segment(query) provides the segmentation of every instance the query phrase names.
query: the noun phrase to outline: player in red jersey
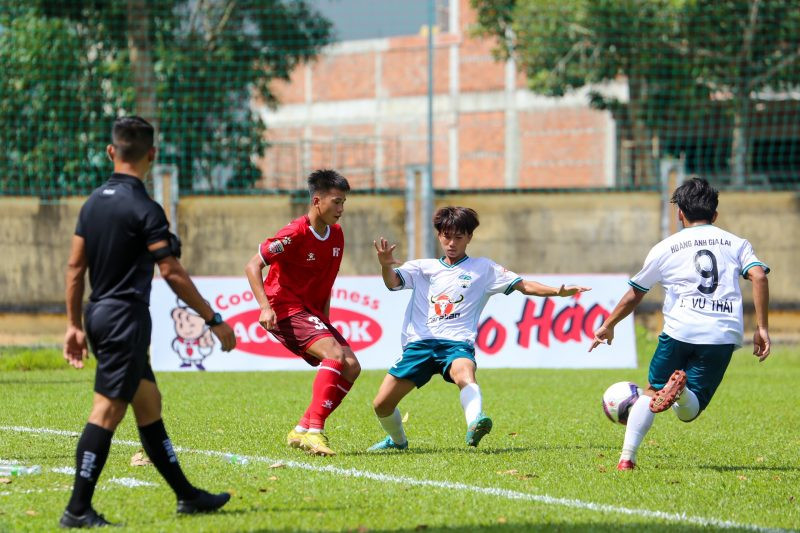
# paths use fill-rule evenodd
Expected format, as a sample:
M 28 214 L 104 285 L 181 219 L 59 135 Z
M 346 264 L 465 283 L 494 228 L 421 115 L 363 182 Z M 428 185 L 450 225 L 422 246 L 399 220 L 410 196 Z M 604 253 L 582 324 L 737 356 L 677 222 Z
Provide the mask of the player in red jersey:
M 266 239 L 246 266 L 245 271 L 261 311 L 258 322 L 291 351 L 319 369 L 313 384 L 311 402 L 296 427 L 289 432 L 286 442 L 293 447 L 299 447 L 315 455 L 335 455 L 323 431 L 325 420 L 339 405 L 360 373 L 360 365 L 348 343 L 329 321 L 331 291 L 341 263 L 344 247 L 343 231 L 337 222 L 342 214 L 349 186 L 345 178 L 333 170 L 317 170 L 307 178 L 311 202 L 309 213 L 291 222 L 271 238 Z M 268 264 L 269 270 L 265 280 L 262 271 Z

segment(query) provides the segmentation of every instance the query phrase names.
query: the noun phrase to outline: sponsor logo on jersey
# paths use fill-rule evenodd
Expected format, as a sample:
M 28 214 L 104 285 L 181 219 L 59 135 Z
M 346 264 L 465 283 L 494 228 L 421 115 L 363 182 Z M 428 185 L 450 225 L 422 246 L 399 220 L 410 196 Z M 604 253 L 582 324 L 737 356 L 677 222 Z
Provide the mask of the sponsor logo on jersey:
M 464 300 L 463 294 L 456 299 L 454 299 L 446 293 L 443 293 L 438 296 L 430 298 L 431 304 L 433 305 L 435 314 L 439 317 L 447 317 L 453 314 L 453 311 L 457 304 Z
M 309 252 L 307 256 L 307 261 L 315 261 L 315 255 L 313 252 Z
M 333 255 L 333 257 L 339 257 L 341 250 L 341 248 L 339 247 L 335 247 L 332 249 Z

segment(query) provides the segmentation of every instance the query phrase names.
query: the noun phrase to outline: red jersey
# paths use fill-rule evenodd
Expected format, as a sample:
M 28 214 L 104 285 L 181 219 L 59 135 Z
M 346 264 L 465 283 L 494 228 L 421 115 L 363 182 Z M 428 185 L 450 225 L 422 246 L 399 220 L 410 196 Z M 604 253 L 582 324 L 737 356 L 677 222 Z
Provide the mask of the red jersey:
M 278 320 L 291 316 L 305 309 L 324 318 L 323 310 L 330 296 L 334 282 L 340 267 L 344 246 L 344 237 L 340 225 L 328 226 L 325 234 L 319 236 L 311 227 L 309 217 L 305 215 L 294 220 L 278 232 L 275 237 L 266 239 L 259 247 L 259 252 L 264 263 L 270 266 L 264 285 L 265 292 Z

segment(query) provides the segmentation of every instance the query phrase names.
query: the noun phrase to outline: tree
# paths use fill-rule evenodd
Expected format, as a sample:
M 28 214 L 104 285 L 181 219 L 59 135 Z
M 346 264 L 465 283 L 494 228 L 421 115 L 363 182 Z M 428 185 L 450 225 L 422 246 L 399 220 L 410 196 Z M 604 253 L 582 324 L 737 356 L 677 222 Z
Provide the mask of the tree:
M 591 95 L 591 106 L 609 110 L 632 131 L 637 183 L 652 183 L 654 168 L 651 154 L 659 152 L 651 140 L 686 129 L 689 121 L 699 122 L 714 110 L 712 99 L 722 103 L 731 118 L 731 158 L 729 165 L 733 185 L 744 185 L 750 172 L 748 127 L 752 104 L 758 92 L 796 89 L 800 83 L 800 75 L 795 67 L 800 60 L 800 12 L 794 0 L 574 0 L 556 2 L 546 0 L 471 0 L 478 11 L 480 33 L 498 38 L 500 58 L 513 53 L 525 68 L 531 90 L 547 95 L 558 96 L 587 84 L 624 78 L 628 87 L 628 101 L 624 104 L 596 93 Z
M 250 110 L 254 98 L 273 106 L 278 103 L 269 86 L 273 79 L 288 79 L 296 65 L 313 59 L 332 38 L 331 23 L 316 12 L 306 0 L 128 0 L 123 3 L 110 0 L 76 0 L 69 2 L 33 0 L 25 7 L 0 7 L 0 116 L 0 142 L 10 149 L 0 156 L 0 187 L 11 190 L 26 190 L 26 180 L 56 175 L 60 193 L 85 191 L 103 180 L 108 170 L 102 155 L 112 117 L 137 112 L 154 121 L 159 127 L 159 162 L 177 164 L 182 188 L 247 187 L 261 175 L 252 161 L 265 150 L 264 123 Z
M 677 31 L 675 3 L 669 0 L 566 0 L 558 2 L 547 0 L 471 0 L 479 16 L 479 33 L 498 38 L 498 55 L 503 58 L 513 54 L 524 67 L 532 91 L 551 96 L 559 96 L 585 85 L 625 78 L 628 88 L 628 101 L 625 105 L 596 91 L 591 94 L 591 106 L 610 110 L 630 129 L 634 147 L 634 176 L 637 184 L 653 184 L 655 171 L 652 154 L 654 130 L 668 110 L 664 108 L 664 94 L 683 89 L 665 76 L 659 61 L 676 53 L 666 45 Z M 669 64 L 668 68 L 675 70 L 676 65 Z
M 686 2 L 681 12 L 681 42 L 677 48 L 686 61 L 694 65 L 697 73 L 696 81 L 727 103 L 732 119 L 730 172 L 732 185 L 745 185 L 751 172 L 751 137 L 749 130 L 752 105 L 759 92 L 774 92 L 782 90 L 796 90 L 800 84 L 800 73 L 796 67 L 800 61 L 800 11 L 795 0 L 770 0 L 766 2 L 759 0 L 694 0 Z

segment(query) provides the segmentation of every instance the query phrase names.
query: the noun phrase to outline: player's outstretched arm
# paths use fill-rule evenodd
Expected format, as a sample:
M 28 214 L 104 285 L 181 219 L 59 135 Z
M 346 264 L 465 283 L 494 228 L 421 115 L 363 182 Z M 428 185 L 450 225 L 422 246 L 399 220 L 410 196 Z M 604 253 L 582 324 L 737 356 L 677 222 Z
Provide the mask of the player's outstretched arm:
M 588 287 L 562 284 L 559 288 L 549 286 L 532 280 L 521 280 L 514 285 L 514 289 L 519 291 L 526 295 L 549 297 L 562 297 L 571 296 L 577 293 L 592 290 Z
M 631 287 L 622 297 L 613 311 L 600 327 L 594 333 L 594 339 L 589 349 L 589 353 L 600 344 L 606 344 L 611 345 L 614 337 L 614 329 L 617 324 L 631 313 L 636 308 L 643 298 L 646 292 Z
M 747 278 L 753 283 L 753 299 L 755 310 L 757 327 L 753 339 L 753 354 L 758 357 L 760 362 L 764 360 L 770 355 L 771 345 L 768 329 L 768 315 L 769 293 L 768 281 L 766 273 L 761 266 L 754 266 L 747 273 Z
M 207 322 L 213 319 L 215 312 L 199 292 L 189 276 L 176 257 L 170 255 L 159 260 L 158 264 L 161 275 L 176 295 L 194 310 Z M 223 322 L 210 328 L 221 343 L 223 351 L 230 351 L 236 346 L 236 338 L 231 327 L 227 323 Z M 159 249 L 167 245 L 166 241 L 160 241 L 147 247 L 152 251 Z
M 85 285 L 85 274 L 88 263 L 85 251 L 85 242 L 83 237 L 73 235 L 71 249 L 66 272 L 66 307 L 68 322 L 63 351 L 63 356 L 71 366 L 82 369 L 84 360 L 88 355 L 88 349 L 85 335 L 82 325 L 82 303 Z
M 269 303 L 263 284 L 263 268 L 266 266 L 260 254 L 256 253 L 251 259 L 245 267 L 245 273 L 252 291 L 259 305 L 260 310 L 259 323 L 267 330 L 275 329 L 277 320 L 276 315 Z
M 393 252 L 397 245 L 389 245 L 387 240 L 382 237 L 377 241 L 373 241 L 377 254 L 377 259 L 381 266 L 383 279 L 386 287 L 390 289 L 394 289 L 402 284 L 402 281 L 392 267 L 400 263 L 393 258 Z

